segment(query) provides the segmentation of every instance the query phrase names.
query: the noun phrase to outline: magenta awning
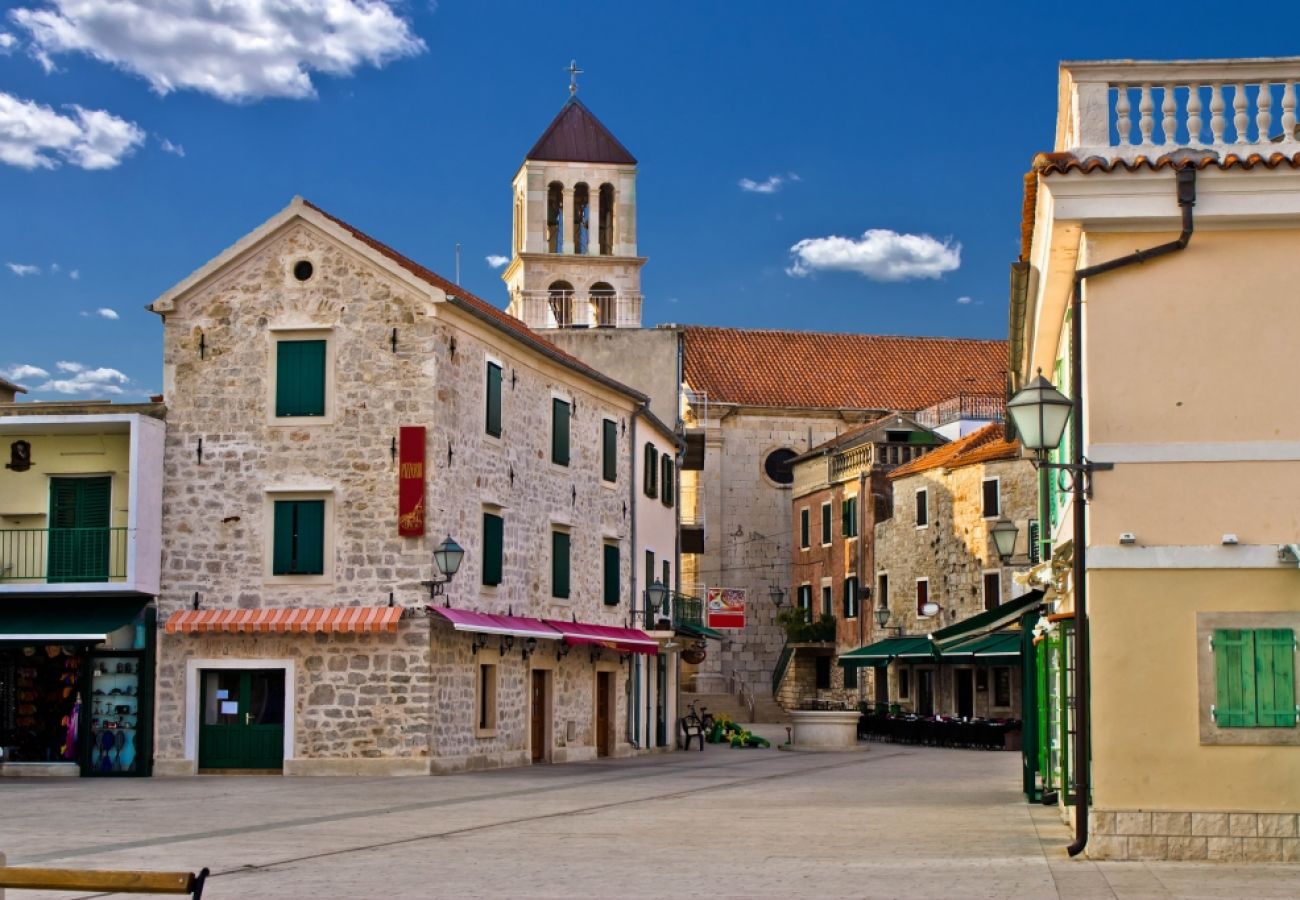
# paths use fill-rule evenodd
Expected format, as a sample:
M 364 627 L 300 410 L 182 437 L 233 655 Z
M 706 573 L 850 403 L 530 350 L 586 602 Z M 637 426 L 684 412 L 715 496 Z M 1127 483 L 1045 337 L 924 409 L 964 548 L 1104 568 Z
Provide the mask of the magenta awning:
M 543 639 L 559 639 L 561 634 L 540 620 L 535 618 L 483 613 L 444 607 L 429 606 L 428 610 L 438 614 L 450 622 L 456 630 L 489 634 L 510 635 Z
M 566 622 L 558 620 L 544 620 L 545 624 L 561 633 L 566 643 L 574 645 L 593 645 L 623 652 L 657 655 L 659 646 L 657 641 L 641 630 L 635 629 L 584 623 Z

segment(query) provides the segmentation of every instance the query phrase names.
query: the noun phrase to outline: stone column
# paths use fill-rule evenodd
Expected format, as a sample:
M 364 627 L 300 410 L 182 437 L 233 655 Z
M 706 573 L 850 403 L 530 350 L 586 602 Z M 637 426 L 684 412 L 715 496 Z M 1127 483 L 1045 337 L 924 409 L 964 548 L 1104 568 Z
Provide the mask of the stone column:
M 573 225 L 574 209 L 574 189 L 572 185 L 565 184 L 562 189 L 561 222 L 561 249 L 563 254 L 574 254 L 574 229 Z

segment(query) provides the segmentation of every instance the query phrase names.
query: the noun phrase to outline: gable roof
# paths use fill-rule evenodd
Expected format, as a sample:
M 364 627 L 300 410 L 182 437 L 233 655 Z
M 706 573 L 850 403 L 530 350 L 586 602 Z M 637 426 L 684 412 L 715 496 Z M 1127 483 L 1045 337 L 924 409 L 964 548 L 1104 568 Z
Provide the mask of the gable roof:
M 692 391 L 706 392 L 710 401 L 762 407 L 907 411 L 918 410 L 960 393 L 1003 393 L 1008 359 L 1006 341 L 683 326 L 684 380 Z
M 909 416 L 899 413 L 891 413 L 877 419 L 851 428 L 815 446 L 790 460 L 791 464 L 861 443 L 867 442 L 878 434 L 893 430 L 905 429 L 922 433 L 933 439 L 933 445 L 947 444 L 947 439 L 931 429 L 916 422 Z
M 889 476 L 891 480 L 938 468 L 953 469 L 981 462 L 1001 460 L 1012 460 L 1020 458 L 1021 446 L 1017 440 L 1007 441 L 1003 423 L 992 423 L 962 438 L 940 447 L 921 457 L 894 470 Z
M 576 96 L 571 96 L 525 158 L 531 160 L 625 164 L 635 165 L 637 161 L 630 153 Z

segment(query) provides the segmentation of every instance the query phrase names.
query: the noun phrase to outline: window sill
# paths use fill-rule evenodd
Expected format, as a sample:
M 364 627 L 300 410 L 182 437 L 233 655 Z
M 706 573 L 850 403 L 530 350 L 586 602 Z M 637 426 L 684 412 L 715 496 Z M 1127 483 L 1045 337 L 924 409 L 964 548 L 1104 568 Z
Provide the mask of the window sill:
M 320 575 L 265 575 L 262 582 L 266 586 L 285 585 L 306 586 L 326 586 L 335 584 L 332 573 L 327 573 Z
M 271 416 L 267 424 L 272 427 L 290 427 L 321 426 L 334 425 L 334 419 L 332 414 L 325 414 L 318 416 Z
M 475 739 L 490 739 L 498 737 L 498 732 L 497 728 L 483 729 L 475 728 Z

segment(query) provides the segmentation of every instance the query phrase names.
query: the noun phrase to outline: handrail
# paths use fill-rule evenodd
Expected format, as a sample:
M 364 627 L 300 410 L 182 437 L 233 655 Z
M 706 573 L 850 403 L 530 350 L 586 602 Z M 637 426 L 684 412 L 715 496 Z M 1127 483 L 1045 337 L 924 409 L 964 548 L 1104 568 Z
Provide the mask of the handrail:
M 129 527 L 122 527 L 0 529 L 0 582 L 80 583 L 125 578 L 127 574 L 128 548 L 131 537 Z
M 772 695 L 775 697 L 788 667 L 790 660 L 794 653 L 794 649 L 787 641 L 783 646 L 773 671 L 772 682 Z
M 753 723 L 756 713 L 756 699 L 752 691 L 740 676 L 738 672 L 733 671 L 731 677 L 732 691 L 737 694 L 741 704 L 748 712 L 748 721 Z

